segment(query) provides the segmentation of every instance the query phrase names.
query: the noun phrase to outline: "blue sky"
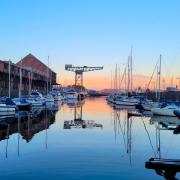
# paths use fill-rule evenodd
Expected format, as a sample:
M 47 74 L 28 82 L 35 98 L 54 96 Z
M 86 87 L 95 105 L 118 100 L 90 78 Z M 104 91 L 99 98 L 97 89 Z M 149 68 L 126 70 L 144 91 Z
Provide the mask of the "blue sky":
M 47 57 L 50 56 L 50 65 L 52 69 L 59 73 L 62 80 L 68 77 L 73 78 L 72 74 L 68 72 L 64 72 L 64 64 L 68 63 L 76 65 L 102 65 L 105 67 L 104 71 L 95 73 L 90 73 L 91 76 L 100 75 L 110 75 L 110 71 L 114 68 L 117 62 L 123 68 L 130 50 L 131 45 L 133 45 L 134 73 L 149 75 L 152 71 L 160 53 L 163 55 L 163 60 L 164 74 L 175 77 L 180 75 L 179 71 L 180 61 L 180 4 L 180 0 L 87 0 L 0 0 L 0 59 L 10 59 L 15 62 L 29 53 L 33 54 L 46 63 L 47 63 Z

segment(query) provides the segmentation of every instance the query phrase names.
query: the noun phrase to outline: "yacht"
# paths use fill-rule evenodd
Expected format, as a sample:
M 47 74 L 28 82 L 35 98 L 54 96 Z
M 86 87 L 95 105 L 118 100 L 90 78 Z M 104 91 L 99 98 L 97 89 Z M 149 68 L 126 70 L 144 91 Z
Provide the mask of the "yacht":
M 35 91 L 31 93 L 30 98 L 30 99 L 33 98 L 31 99 L 36 99 L 37 101 L 43 105 L 45 105 L 45 99 L 41 93 L 37 91 Z
M 146 100 L 142 102 L 141 101 L 142 108 L 147 111 L 151 111 L 151 109 L 160 107 L 160 103 L 158 102 L 154 102 L 150 100 Z
M 66 92 L 66 97 L 65 95 L 66 99 L 78 99 L 78 94 L 75 90 L 71 89 L 73 90 L 70 90 Z
M 20 110 L 25 110 L 30 111 L 32 107 L 32 104 L 25 99 L 21 98 L 16 98 L 12 99 L 16 106 L 16 109 L 22 111 Z
M 121 95 L 121 96 L 116 97 L 115 101 L 115 105 L 122 106 L 135 106 L 139 104 L 139 99 L 137 99 L 133 97 L 129 97 L 125 95 Z
M 43 106 L 43 102 L 38 100 L 38 98 L 27 98 L 29 99 L 25 99 L 30 103 L 31 103 L 33 107 L 39 107 Z
M 165 105 L 167 106 L 163 106 L 159 108 L 152 108 L 151 110 L 154 115 L 167 116 L 172 116 L 173 117 L 177 115 L 174 114 L 174 110 L 175 111 L 179 110 L 179 107 L 175 105 Z
M 52 95 L 48 94 L 45 98 L 45 102 L 48 103 L 54 103 L 54 97 Z

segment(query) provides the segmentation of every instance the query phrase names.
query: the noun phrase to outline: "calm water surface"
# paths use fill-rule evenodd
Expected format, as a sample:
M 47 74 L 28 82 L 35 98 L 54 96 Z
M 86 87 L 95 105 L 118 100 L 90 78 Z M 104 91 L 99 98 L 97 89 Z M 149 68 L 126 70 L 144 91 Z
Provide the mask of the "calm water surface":
M 86 99 L 86 101 L 75 106 L 72 104 L 66 104 L 53 107 L 53 112 L 48 109 L 38 109 L 33 111 L 33 114 L 24 113 L 20 113 L 14 118 L 1 119 L 0 128 L 0 178 L 4 180 L 9 179 L 71 179 L 80 179 L 84 180 L 95 179 L 138 179 L 142 178 L 151 179 L 163 179 L 153 171 L 145 168 L 145 162 L 154 157 L 180 159 L 180 135 L 178 135 L 178 129 L 173 129 L 179 125 L 179 121 L 171 118 L 166 119 L 159 117 L 152 118 L 148 117 L 132 117 L 128 118 L 126 110 L 117 111 L 107 104 L 105 98 L 97 98 L 95 99 Z M 168 130 L 170 124 L 172 127 Z

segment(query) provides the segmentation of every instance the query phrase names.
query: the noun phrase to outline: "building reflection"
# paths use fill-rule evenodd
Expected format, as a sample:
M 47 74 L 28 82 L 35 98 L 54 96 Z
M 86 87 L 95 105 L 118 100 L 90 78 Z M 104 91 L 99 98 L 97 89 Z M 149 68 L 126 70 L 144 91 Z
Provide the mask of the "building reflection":
M 84 101 L 74 101 L 76 102 L 71 101 L 71 103 L 67 105 L 74 109 L 74 116 L 73 120 L 68 121 L 64 121 L 64 129 L 81 128 L 101 128 L 104 126 L 101 124 L 96 123 L 94 120 L 84 120 L 83 117 L 83 109 Z
M 44 130 L 49 128 L 49 126 L 55 122 L 55 114 L 49 109 L 45 109 L 47 108 L 41 109 L 42 108 L 35 110 L 31 113 L 23 111 L 19 112 L 13 117 L 6 117 L 2 118 L 1 116 L 0 127 L 0 141 L 3 140 L 7 139 L 13 134 L 17 133 L 22 136 L 22 138 L 26 140 L 28 142 L 30 142 L 35 135 Z

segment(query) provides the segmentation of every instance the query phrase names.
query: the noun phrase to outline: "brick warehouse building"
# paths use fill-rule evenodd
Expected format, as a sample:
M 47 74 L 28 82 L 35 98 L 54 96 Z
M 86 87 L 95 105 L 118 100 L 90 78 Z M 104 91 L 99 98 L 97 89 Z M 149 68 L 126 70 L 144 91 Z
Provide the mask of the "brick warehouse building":
M 47 78 L 48 80 L 48 85 L 49 89 L 54 84 L 56 84 L 56 73 L 49 68 L 37 58 L 31 54 L 29 54 L 16 64 L 13 63 L 8 61 L 0 61 L 0 96 L 8 96 L 9 80 L 9 65 L 10 63 L 11 85 L 11 95 L 13 96 L 17 96 L 19 92 L 20 76 L 20 67 L 22 67 L 22 95 L 28 95 L 30 85 L 32 90 L 37 90 L 43 93 L 46 93 L 47 89 Z

